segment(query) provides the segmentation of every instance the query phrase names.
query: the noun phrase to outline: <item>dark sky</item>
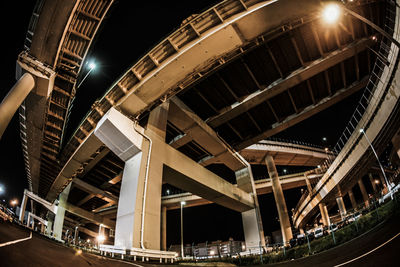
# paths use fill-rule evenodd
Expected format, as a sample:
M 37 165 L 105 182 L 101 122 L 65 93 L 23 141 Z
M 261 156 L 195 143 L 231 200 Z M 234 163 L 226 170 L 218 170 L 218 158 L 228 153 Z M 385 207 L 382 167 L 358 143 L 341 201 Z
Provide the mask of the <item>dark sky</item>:
M 101 96 L 119 76 L 137 60 L 161 40 L 180 25 L 183 20 L 194 13 L 198 13 L 219 1 L 215 0 L 189 1 L 180 0 L 158 1 L 141 1 L 121 0 L 116 2 L 108 14 L 88 55 L 88 60 L 94 59 L 99 67 L 89 76 L 78 90 L 67 130 L 67 137 L 73 132 L 94 101 Z M 15 64 L 17 56 L 22 50 L 26 32 L 35 1 L 13 0 L 15 1 L 2 1 L 1 9 L 10 16 L 1 17 L 3 50 L 0 100 L 4 97 L 15 82 Z M 243 239 L 240 214 L 216 205 L 205 206 L 185 209 L 185 243 L 193 242 L 210 241 L 219 239 L 226 240 L 230 237 L 237 239 Z M 339 104 L 281 133 L 277 137 L 292 140 L 297 140 L 324 146 L 333 146 L 344 128 L 354 108 L 359 96 L 356 95 Z M 6 187 L 6 193 L 1 197 L 6 200 L 16 197 L 21 198 L 23 190 L 27 184 L 19 135 L 18 116 L 14 117 L 0 141 L 0 183 Z M 277 213 L 272 194 L 259 197 L 260 206 L 266 234 L 279 229 L 279 225 L 276 219 Z M 168 243 L 179 243 L 179 210 L 168 212 Z M 300 188 L 284 191 L 287 202 L 288 210 L 295 206 L 300 196 Z M 322 141 L 323 136 L 327 137 L 327 142 Z M 277 171 L 282 171 L 284 167 L 279 167 Z

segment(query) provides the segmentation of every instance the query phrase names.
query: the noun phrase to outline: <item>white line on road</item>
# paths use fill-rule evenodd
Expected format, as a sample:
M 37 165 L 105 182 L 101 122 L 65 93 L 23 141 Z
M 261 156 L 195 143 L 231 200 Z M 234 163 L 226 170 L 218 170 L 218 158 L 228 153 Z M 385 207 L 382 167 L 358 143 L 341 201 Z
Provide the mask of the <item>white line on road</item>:
M 10 245 L 21 242 L 28 240 L 32 238 L 32 232 L 30 232 L 30 236 L 26 238 L 16 240 L 7 242 L 0 244 L 0 247 L 2 247 Z
M 382 247 L 393 240 L 394 239 L 398 236 L 400 235 L 400 233 L 397 234 L 387 241 L 379 246 L 364 254 L 360 256 L 348 261 L 334 266 L 335 267 L 337 267 L 342 266 L 357 260 L 373 252 Z

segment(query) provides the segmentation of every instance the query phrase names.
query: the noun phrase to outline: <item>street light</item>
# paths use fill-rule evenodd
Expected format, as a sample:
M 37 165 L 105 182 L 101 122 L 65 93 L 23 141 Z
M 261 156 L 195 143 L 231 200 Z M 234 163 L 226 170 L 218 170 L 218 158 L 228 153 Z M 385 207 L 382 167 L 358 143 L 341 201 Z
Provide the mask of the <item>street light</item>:
M 388 187 L 388 190 L 391 191 L 391 186 L 388 181 L 382 165 L 381 164 L 377 154 L 368 137 L 366 134 L 366 133 L 362 127 L 360 130 L 360 131 L 365 137 L 375 156 L 377 160 L 383 175 L 386 183 Z
M 84 81 L 96 67 L 96 64 L 92 61 L 88 63 L 88 65 L 89 71 L 87 73 L 78 85 L 77 88 L 79 88 Z
M 181 256 L 183 260 L 184 257 L 184 253 L 183 236 L 183 206 L 187 203 L 184 201 L 182 201 L 180 202 L 181 206 L 180 204 L 181 210 Z
M 325 22 L 329 24 L 333 24 L 335 22 L 339 20 L 340 15 L 342 12 L 348 14 L 349 14 L 365 23 L 377 31 L 388 39 L 392 42 L 398 47 L 400 47 L 400 43 L 389 34 L 377 25 L 372 22 L 364 17 L 353 11 L 347 8 L 342 4 L 336 3 L 331 3 L 326 5 L 324 9 L 322 11 L 322 16 Z
M 13 199 L 10 203 L 12 207 L 14 207 L 18 204 L 18 200 L 17 199 Z
M 322 15 L 326 23 L 331 24 L 332 24 L 338 20 L 341 14 L 341 11 L 339 5 L 335 3 L 334 3 L 327 4 L 322 13 Z
M 0 194 L 3 194 L 5 190 L 3 186 L 4 185 L 0 185 Z

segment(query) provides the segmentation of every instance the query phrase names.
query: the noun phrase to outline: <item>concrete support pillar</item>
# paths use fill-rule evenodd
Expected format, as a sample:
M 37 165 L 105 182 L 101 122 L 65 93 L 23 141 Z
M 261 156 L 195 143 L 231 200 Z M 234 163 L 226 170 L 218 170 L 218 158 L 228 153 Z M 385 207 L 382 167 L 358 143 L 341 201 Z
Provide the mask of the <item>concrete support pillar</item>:
M 242 220 L 245 239 L 246 248 L 248 249 L 253 247 L 260 247 L 266 248 L 265 240 L 262 222 L 255 186 L 253 177 L 250 165 L 242 169 L 235 172 L 237 184 L 239 188 L 247 192 L 252 194 L 254 198 L 255 208 L 242 213 Z M 244 159 L 241 160 L 246 163 Z
M 25 193 L 25 190 L 24 192 L 23 199 L 22 199 L 20 211 L 19 217 L 19 221 L 22 223 L 23 223 L 25 214 L 26 207 L 28 199 L 28 198 Z
M 47 222 L 46 231 L 45 229 L 45 234 L 50 237 L 52 233 L 53 223 L 54 221 L 54 217 L 53 216 L 49 216 Z
M 161 250 L 167 251 L 167 210 L 166 206 L 162 206 L 161 217 Z
M 372 173 L 370 173 L 368 174 L 370 182 L 373 188 L 374 193 L 377 193 L 378 192 L 376 182 L 375 184 L 375 179 L 373 178 Z
M 265 163 L 266 163 L 269 175 L 271 178 L 273 192 L 278 212 L 283 240 L 284 243 L 288 242 L 292 237 L 292 232 L 289 217 L 285 200 L 282 188 L 280 183 L 279 178 L 274 161 L 272 156 L 268 155 L 265 158 Z
M 357 209 L 357 203 L 355 199 L 354 195 L 352 191 L 352 190 L 351 188 L 348 192 L 349 197 L 352 205 L 352 207 L 354 210 Z
M 330 224 L 330 220 L 326 204 L 322 203 L 320 203 L 319 206 L 320 211 L 322 220 L 324 226 L 329 226 Z
M 41 234 L 45 234 L 45 231 L 46 227 L 44 223 L 41 223 L 41 228 L 40 232 Z
M 342 219 L 345 217 L 347 212 L 346 209 L 344 202 L 342 197 L 340 196 L 341 197 L 337 197 L 336 199 L 340 214 Z
M 17 82 L 12 88 L 7 95 L 3 100 L 0 105 L 0 140 L 2 136 L 9 123 L 16 111 L 32 89 L 33 89 L 35 85 L 35 81 L 33 76 L 29 73 L 25 73 Z
M 70 183 L 63 191 L 59 196 L 59 202 L 56 215 L 55 218 L 54 224 L 53 237 L 57 240 L 61 241 L 62 239 L 62 232 L 64 220 L 65 212 L 65 207 L 67 203 L 68 197 L 71 187 L 72 183 Z
M 28 215 L 26 225 L 28 228 L 31 228 L 31 214 L 29 211 Z
M 311 193 L 312 191 L 312 187 L 309 179 L 307 175 L 308 174 L 304 174 L 305 179 L 308 192 Z
M 368 195 L 363 182 L 362 179 L 359 179 L 358 182 L 358 184 L 360 188 L 365 206 L 369 206 L 369 200 Z
M 139 131 L 132 121 L 114 109 L 111 109 L 98 124 L 94 134 L 118 156 L 125 161 L 125 165 L 122 178 L 118 205 L 115 236 L 115 246 L 129 249 L 133 247 L 159 250 L 161 243 L 161 199 L 163 164 L 163 157 L 166 155 L 160 155 L 158 147 L 165 142 L 167 118 L 169 103 L 165 102 L 150 113 L 147 127 L 144 132 Z

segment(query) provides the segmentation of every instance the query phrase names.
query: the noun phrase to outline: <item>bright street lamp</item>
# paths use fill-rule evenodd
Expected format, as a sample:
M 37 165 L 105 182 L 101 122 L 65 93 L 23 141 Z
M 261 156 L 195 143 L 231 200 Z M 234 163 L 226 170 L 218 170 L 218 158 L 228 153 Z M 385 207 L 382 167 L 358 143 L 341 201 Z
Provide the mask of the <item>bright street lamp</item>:
M 82 80 L 81 81 L 76 88 L 79 88 L 81 85 L 90 74 L 96 67 L 96 64 L 92 61 L 93 62 L 89 62 L 88 65 L 89 70 Z
M 329 3 L 324 9 L 322 13 L 323 18 L 326 23 L 331 24 L 335 23 L 339 18 L 341 14 L 341 10 L 338 4 L 334 3 Z
M 1 184 L 0 186 L 0 194 L 4 193 L 5 190 L 3 186 Z
M 181 257 L 183 260 L 184 256 L 184 252 L 183 237 L 183 206 L 187 203 L 184 201 L 182 201 L 180 202 L 181 206 L 180 204 L 181 210 Z
M 336 3 L 331 3 L 326 5 L 324 9 L 322 11 L 322 16 L 325 22 L 329 24 L 332 24 L 338 20 L 342 12 L 348 14 L 349 14 L 365 23 L 377 31 L 388 39 L 396 45 L 396 46 L 400 48 L 400 43 L 389 34 L 377 25 L 372 22 L 364 17 L 353 11 L 347 8 L 342 4 Z
M 374 148 L 367 135 L 363 128 L 361 128 L 360 131 L 365 137 L 375 156 L 377 160 L 383 175 L 386 183 L 388 187 L 388 190 L 391 191 L 391 186 L 388 181 L 382 165 Z
M 16 206 L 18 204 L 18 200 L 14 199 L 10 202 L 10 203 L 12 207 Z

